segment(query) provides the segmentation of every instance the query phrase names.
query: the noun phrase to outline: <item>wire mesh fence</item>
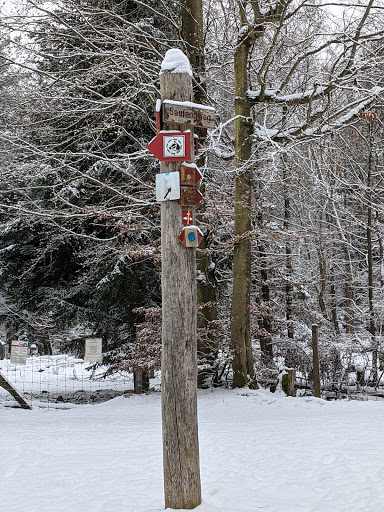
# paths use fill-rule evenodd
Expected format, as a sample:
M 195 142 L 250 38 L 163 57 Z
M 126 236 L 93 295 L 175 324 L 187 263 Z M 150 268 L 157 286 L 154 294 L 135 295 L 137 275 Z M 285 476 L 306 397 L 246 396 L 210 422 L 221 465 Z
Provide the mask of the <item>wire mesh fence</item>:
M 99 403 L 123 394 L 133 392 L 134 385 L 133 380 L 133 375 L 123 371 L 109 375 L 106 367 L 100 364 L 96 365 L 70 355 L 49 355 L 27 357 L 26 365 L 13 364 L 10 359 L 0 360 L 0 407 L 18 407 L 22 403 L 17 399 L 18 394 L 31 408 L 40 407 L 51 409 L 58 409 L 69 408 L 76 404 Z

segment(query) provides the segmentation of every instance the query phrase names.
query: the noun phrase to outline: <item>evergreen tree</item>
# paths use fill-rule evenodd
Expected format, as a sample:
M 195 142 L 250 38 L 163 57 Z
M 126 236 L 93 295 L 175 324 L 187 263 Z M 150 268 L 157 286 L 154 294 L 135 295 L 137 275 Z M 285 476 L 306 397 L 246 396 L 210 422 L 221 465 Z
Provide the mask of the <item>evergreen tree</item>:
M 35 4 L 32 18 L 26 17 L 24 26 L 29 36 L 24 65 L 37 64 L 28 86 L 29 105 L 19 105 L 20 125 L 4 138 L 21 154 L 22 165 L 12 171 L 12 182 L 4 183 L 4 203 L 8 203 L 7 218 L 3 221 L 1 242 L 2 288 L 18 309 L 49 317 L 49 331 L 65 330 L 78 324 L 108 341 L 106 347 L 113 348 L 135 339 L 135 323 L 142 319 L 133 310 L 160 304 L 157 238 L 159 234 L 157 214 L 152 205 L 155 168 L 152 160 L 143 159 L 143 150 L 154 134 L 153 107 L 156 98 L 159 63 L 174 29 L 165 10 L 171 6 L 163 2 L 105 1 L 87 2 L 75 0 L 53 3 L 52 10 L 46 11 L 43 3 Z

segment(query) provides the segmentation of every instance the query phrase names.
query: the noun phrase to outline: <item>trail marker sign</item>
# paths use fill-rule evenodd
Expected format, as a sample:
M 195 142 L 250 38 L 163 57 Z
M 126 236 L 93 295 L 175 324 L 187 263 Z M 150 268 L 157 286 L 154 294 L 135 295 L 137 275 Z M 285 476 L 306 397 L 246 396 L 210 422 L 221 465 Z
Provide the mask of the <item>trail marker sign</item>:
M 189 209 L 187 210 L 182 210 L 182 224 L 185 225 L 190 225 L 194 224 L 194 216 L 193 212 Z
M 198 227 L 194 226 L 188 226 L 190 227 L 185 227 L 181 233 L 178 238 L 184 247 L 198 247 L 204 238 L 202 233 Z
M 206 129 L 211 128 L 215 128 L 215 109 L 204 105 L 190 102 L 179 102 L 171 100 L 164 100 L 162 104 L 162 118 L 164 123 L 170 123 L 185 124 Z
M 180 186 L 188 186 L 193 187 L 199 182 L 202 177 L 196 165 L 194 164 L 182 164 L 180 167 Z
M 180 194 L 180 205 L 182 206 L 186 206 L 190 208 L 193 208 L 197 206 L 202 199 L 202 195 L 201 194 L 197 189 L 191 188 L 182 188 Z
M 167 173 L 161 173 L 156 175 L 156 199 L 158 202 L 170 200 L 176 200 L 180 198 L 180 175 L 178 171 Z
M 191 159 L 191 147 L 190 142 L 191 136 L 191 132 L 178 132 L 162 131 L 148 144 L 147 148 L 159 161 L 168 161 L 166 162 L 189 160 Z

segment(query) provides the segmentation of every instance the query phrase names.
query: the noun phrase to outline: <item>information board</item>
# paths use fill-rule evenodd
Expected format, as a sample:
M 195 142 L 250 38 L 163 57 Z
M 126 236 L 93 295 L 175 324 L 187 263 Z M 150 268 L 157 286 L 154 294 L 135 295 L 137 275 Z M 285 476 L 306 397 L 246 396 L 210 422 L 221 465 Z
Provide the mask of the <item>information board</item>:
M 93 338 L 91 339 L 85 339 L 85 352 L 84 361 L 91 362 L 102 362 L 102 338 Z
M 25 341 L 14 340 L 13 342 L 12 340 L 11 351 L 11 358 L 10 360 L 11 364 L 15 364 L 26 365 L 28 352 L 28 343 L 29 342 Z

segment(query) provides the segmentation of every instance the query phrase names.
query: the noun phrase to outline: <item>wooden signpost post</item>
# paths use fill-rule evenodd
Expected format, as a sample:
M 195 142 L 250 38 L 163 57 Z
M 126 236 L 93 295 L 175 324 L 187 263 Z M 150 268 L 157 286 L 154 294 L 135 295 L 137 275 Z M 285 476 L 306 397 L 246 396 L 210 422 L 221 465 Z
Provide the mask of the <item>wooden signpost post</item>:
M 194 225 L 194 208 L 202 198 L 196 187 L 202 176 L 193 162 L 195 150 L 194 126 L 209 128 L 214 127 L 215 115 L 213 108 L 193 103 L 192 74 L 187 57 L 177 48 L 168 51 L 163 62 L 160 77 L 161 100 L 156 104 L 156 123 L 159 133 L 150 143 L 148 148 L 160 161 L 160 174 L 157 178 L 156 196 L 161 205 L 162 302 L 162 379 L 161 383 L 162 405 L 163 455 L 165 507 L 173 509 L 193 509 L 201 503 L 197 408 L 197 317 L 196 294 L 196 258 L 195 249 L 204 237 L 198 227 Z M 178 181 L 173 179 L 175 172 L 179 173 Z

